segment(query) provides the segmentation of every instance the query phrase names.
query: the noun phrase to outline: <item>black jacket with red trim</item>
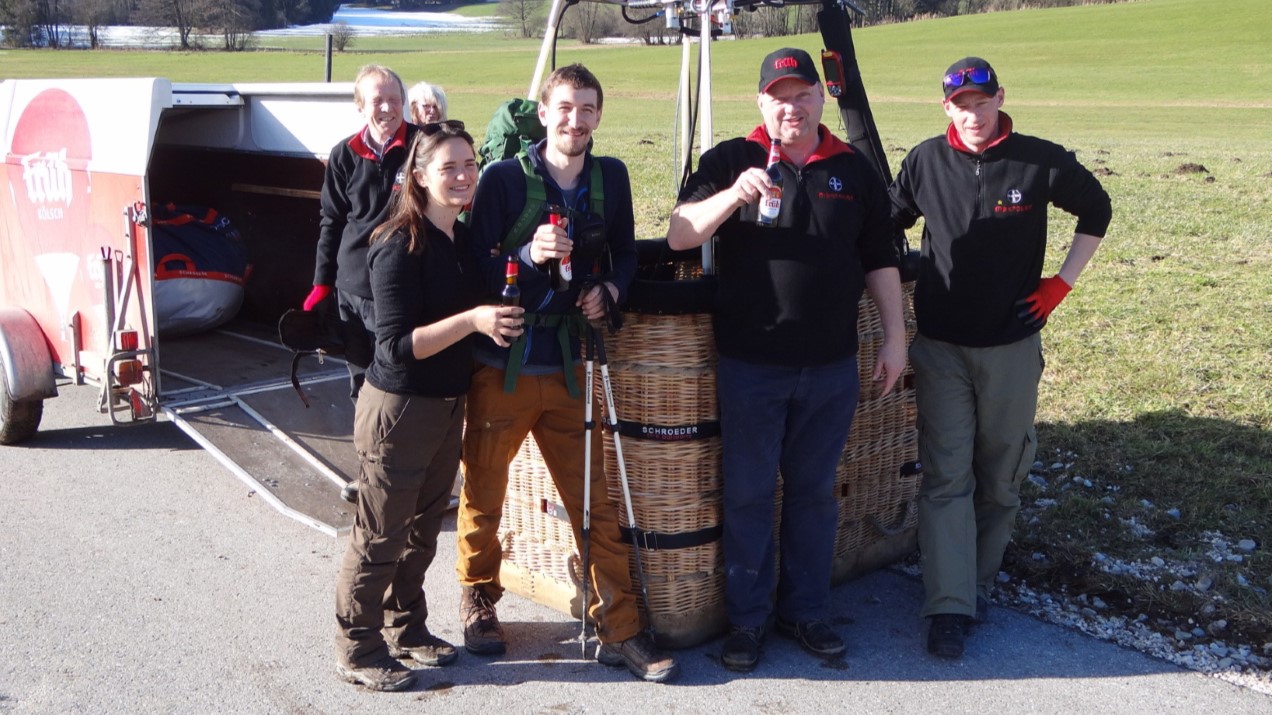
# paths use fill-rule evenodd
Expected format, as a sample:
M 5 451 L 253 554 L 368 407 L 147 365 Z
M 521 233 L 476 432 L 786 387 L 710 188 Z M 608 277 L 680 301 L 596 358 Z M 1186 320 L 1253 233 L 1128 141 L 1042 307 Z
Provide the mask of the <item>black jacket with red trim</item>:
M 912 227 L 921 215 L 924 219 L 920 270 L 915 289 L 915 307 L 918 333 L 931 338 L 971 348 L 1011 344 L 1038 331 L 1021 322 L 1016 302 L 1035 291 L 1042 273 L 1047 239 L 1048 203 L 1078 217 L 1076 232 L 1103 237 L 1111 219 L 1111 200 L 1097 179 L 1064 147 L 1038 138 L 1013 133 L 1010 117 L 1000 112 L 1000 137 L 979 155 L 965 148 L 952 124 L 944 136 L 932 138 L 915 147 L 904 160 L 890 190 L 893 219 L 902 229 Z
M 714 317 L 715 340 L 721 354 L 754 363 L 796 367 L 822 366 L 857 354 L 857 305 L 865 286 L 865 273 L 899 264 L 891 239 L 886 188 L 871 163 L 820 125 L 820 144 L 800 170 L 784 158 L 779 167 L 784 179 L 781 211 L 775 227 L 757 226 L 758 205 L 750 204 L 735 211 L 718 229 L 719 242 L 715 256 L 718 278 Z M 725 141 L 706 153 L 679 196 L 680 201 L 700 201 L 726 189 L 748 168 L 765 166 L 771 141 L 762 125 L 746 137 Z
M 314 285 L 334 286 L 341 290 L 366 298 L 372 297 L 366 257 L 370 234 L 387 216 L 389 201 L 405 179 L 403 168 L 410 143 L 418 127 L 404 122 L 379 157 L 363 141 L 364 129 L 336 145 L 330 152 L 321 193 L 320 232 L 316 252 Z

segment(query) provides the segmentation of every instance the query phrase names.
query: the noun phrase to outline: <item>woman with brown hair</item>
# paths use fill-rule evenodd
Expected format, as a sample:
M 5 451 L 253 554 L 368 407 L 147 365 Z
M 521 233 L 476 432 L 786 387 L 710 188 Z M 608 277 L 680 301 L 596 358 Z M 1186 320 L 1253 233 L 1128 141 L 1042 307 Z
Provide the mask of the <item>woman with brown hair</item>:
M 355 414 L 354 443 L 359 455 L 361 489 L 354 526 L 340 569 L 337 586 L 338 672 L 346 680 L 374 690 L 402 690 L 414 683 L 414 672 L 397 660 L 407 659 L 430 665 L 447 665 L 457 658 L 455 647 L 429 633 L 423 582 L 435 554 L 438 535 L 459 460 L 465 400 L 472 370 L 470 336 L 477 332 L 504 346 L 521 334 L 522 308 L 481 305 L 482 288 L 468 243 L 467 227 L 455 220 L 473 196 L 477 177 L 473 140 L 460 121 L 425 124 L 413 140 L 405 164 L 410 176 L 393 198 L 387 220 L 372 233 L 368 261 L 377 320 L 374 358 L 359 396 Z

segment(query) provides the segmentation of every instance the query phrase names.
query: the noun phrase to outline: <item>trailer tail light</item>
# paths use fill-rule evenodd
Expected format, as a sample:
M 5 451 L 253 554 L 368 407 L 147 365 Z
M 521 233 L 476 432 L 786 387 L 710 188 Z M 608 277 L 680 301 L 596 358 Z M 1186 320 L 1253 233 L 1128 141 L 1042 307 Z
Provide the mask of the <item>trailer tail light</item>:
M 117 384 L 124 386 L 134 385 L 141 382 L 143 377 L 143 370 L 142 361 L 135 359 L 118 361 L 114 365 L 114 374 Z
M 139 344 L 139 339 L 137 330 L 126 330 L 117 332 L 118 351 L 137 351 Z

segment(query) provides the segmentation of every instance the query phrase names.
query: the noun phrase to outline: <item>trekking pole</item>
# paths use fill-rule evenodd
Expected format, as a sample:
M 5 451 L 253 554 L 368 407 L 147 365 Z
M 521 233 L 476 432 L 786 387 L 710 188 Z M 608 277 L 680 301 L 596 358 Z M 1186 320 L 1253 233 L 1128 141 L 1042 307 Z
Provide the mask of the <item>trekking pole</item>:
M 642 598 L 649 624 L 649 631 L 653 634 L 652 615 L 650 607 L 648 591 L 643 569 L 640 541 L 644 541 L 635 519 L 632 501 L 618 427 L 618 423 L 611 385 L 603 336 L 600 329 L 589 325 L 590 338 L 594 341 L 599 362 L 603 389 L 605 394 L 608 422 L 613 439 L 621 487 L 625 503 L 628 522 L 633 536 L 633 549 L 636 563 L 637 577 L 640 583 Z
M 582 590 L 581 615 L 582 624 L 580 637 L 582 657 L 585 661 L 587 657 L 587 629 L 589 598 L 589 566 L 591 486 L 591 475 L 592 436 L 595 425 L 593 418 L 594 386 L 594 340 L 590 329 L 585 339 L 586 371 L 585 416 L 585 425 L 583 508 L 581 531 Z

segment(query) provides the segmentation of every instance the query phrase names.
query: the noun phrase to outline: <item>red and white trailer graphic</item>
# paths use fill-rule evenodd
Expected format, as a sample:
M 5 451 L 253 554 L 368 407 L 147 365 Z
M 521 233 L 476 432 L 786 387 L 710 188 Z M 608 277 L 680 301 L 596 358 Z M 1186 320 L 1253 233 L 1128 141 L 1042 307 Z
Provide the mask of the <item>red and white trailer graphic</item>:
M 324 163 L 329 148 L 361 127 L 350 84 L 200 85 L 149 79 L 7 80 L 0 85 L 0 443 L 7 445 L 35 437 L 45 401 L 71 385 L 99 386 L 99 408 L 120 425 L 169 418 L 283 513 L 332 534 L 352 523 L 351 507 L 338 499 L 338 490 L 357 469 L 351 444 L 352 412 L 345 369 L 338 360 L 308 361 L 301 376 L 313 407 L 305 409 L 289 381 L 291 353 L 277 343 L 276 325 L 281 314 L 301 301 L 311 285 Z M 167 203 L 210 205 L 235 222 L 246 244 L 253 269 L 238 316 L 223 328 L 192 336 L 168 338 L 157 334 L 149 207 Z

